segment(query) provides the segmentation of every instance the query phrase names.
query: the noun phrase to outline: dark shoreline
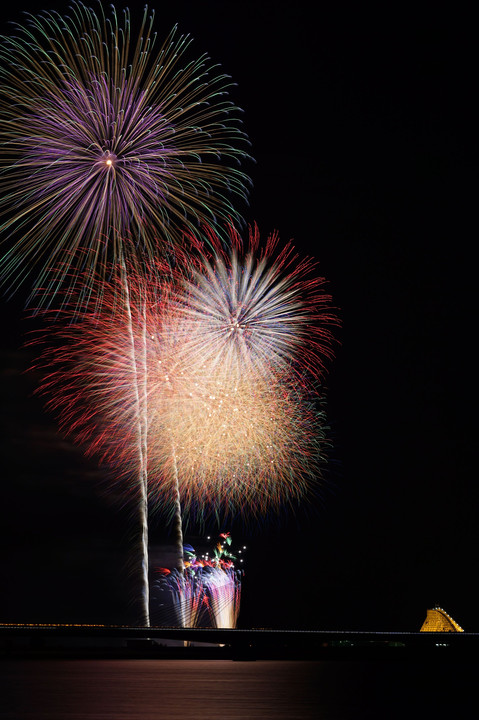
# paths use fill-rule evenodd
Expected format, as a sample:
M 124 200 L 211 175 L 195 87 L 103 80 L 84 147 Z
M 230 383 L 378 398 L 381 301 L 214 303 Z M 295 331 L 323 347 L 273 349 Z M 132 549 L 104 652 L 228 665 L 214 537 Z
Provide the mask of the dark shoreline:
M 0 625 L 0 659 L 44 660 L 53 659 L 100 659 L 265 660 L 301 660 L 322 661 L 353 660 L 467 662 L 477 660 L 479 648 L 479 633 L 437 632 L 421 633 L 271 630 L 267 629 L 241 630 L 198 628 L 193 629 L 171 628 L 133 628 L 104 626 L 28 625 Z

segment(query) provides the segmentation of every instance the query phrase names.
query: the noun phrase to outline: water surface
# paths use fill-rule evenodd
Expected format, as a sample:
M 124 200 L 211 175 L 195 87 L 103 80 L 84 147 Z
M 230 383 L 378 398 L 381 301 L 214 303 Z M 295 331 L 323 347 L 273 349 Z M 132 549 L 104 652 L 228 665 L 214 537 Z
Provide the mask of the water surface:
M 421 662 L 265 661 L 239 662 L 220 660 L 12 660 L 0 661 L 0 720 L 239 720 L 360 720 L 370 718 L 430 718 L 447 717 L 453 720 L 470 717 L 466 710 L 468 692 L 475 686 L 476 666 L 444 663 L 433 666 Z

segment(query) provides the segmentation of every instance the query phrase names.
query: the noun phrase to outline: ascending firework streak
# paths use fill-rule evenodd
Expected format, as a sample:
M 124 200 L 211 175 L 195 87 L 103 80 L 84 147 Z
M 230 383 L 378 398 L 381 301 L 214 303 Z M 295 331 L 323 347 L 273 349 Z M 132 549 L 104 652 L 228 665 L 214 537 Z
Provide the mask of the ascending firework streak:
M 63 304 L 61 312 L 52 311 L 53 321 L 50 332 L 41 331 L 33 342 L 46 345 L 38 366 L 47 373 L 39 391 L 49 394 L 48 406 L 60 410 L 61 427 L 92 452 L 99 452 L 102 457 L 110 452 L 123 460 L 118 467 L 119 480 L 128 479 L 128 486 L 133 497 L 139 523 L 138 541 L 141 571 L 142 615 L 139 621 L 141 625 L 149 625 L 148 534 L 148 438 L 146 340 L 145 311 L 153 293 L 155 304 L 161 303 L 162 276 L 168 273 L 168 264 L 157 262 L 152 268 L 150 276 L 136 274 L 130 269 L 107 284 L 99 277 L 95 286 L 102 299 L 102 310 L 95 310 L 95 301 L 86 307 L 79 323 L 76 302 L 72 297 L 70 307 Z M 54 337 L 53 345 L 47 344 Z
M 142 265 L 155 259 L 159 248 L 177 244 L 185 227 L 195 231 L 201 222 L 213 223 L 239 217 L 229 202 L 233 198 L 245 199 L 249 180 L 239 168 L 247 140 L 241 131 L 238 111 L 226 95 L 232 84 L 204 55 L 195 61 L 188 58 L 191 39 L 173 30 L 160 47 L 153 28 L 154 14 L 146 6 L 137 39 L 132 34 L 129 10 L 119 18 L 113 6 L 109 18 L 98 3 L 98 14 L 81 3 L 73 3 L 69 17 L 54 12 L 28 18 L 27 27 L 17 26 L 17 36 L 0 38 L 0 216 L 5 216 L 0 231 L 9 245 L 0 263 L 1 280 L 15 290 L 35 264 L 39 271 L 33 294 L 41 290 L 40 303 L 49 303 L 62 283 L 71 290 L 81 281 L 80 299 L 87 303 L 93 280 L 107 261 L 118 267 L 135 259 Z

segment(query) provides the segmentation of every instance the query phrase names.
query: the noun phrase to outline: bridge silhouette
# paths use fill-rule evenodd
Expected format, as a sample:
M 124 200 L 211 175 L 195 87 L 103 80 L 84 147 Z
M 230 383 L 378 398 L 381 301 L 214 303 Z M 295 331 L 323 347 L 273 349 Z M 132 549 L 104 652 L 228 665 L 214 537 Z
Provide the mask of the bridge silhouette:
M 53 648 L 75 650 L 80 638 L 84 645 L 101 652 L 110 645 L 112 652 L 117 651 L 121 643 L 129 651 L 152 657 L 163 651 L 168 644 L 184 644 L 227 648 L 223 654 L 230 651 L 232 656 L 279 658 L 293 656 L 311 659 L 318 658 L 375 655 L 394 657 L 424 654 L 439 657 L 476 654 L 479 646 L 479 634 L 460 632 L 382 632 L 370 631 L 273 629 L 263 628 L 242 629 L 114 626 L 73 624 L 0 624 L 0 652 L 6 653 Z

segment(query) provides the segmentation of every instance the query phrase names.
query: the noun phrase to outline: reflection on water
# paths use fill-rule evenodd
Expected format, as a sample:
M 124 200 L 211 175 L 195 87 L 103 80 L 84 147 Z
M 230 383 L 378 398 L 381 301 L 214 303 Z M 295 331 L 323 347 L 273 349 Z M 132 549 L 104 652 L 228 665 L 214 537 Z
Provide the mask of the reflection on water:
M 225 660 L 12 660 L 0 662 L 0 720 L 212 720 L 285 720 L 358 720 L 376 718 L 449 717 L 456 719 L 465 717 L 468 685 L 476 669 L 443 663 L 433 667 L 420 663 L 264 661 L 236 662 Z

